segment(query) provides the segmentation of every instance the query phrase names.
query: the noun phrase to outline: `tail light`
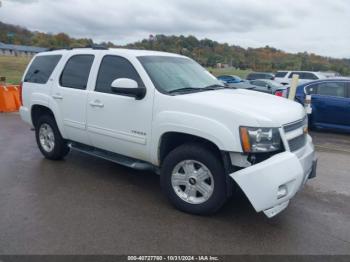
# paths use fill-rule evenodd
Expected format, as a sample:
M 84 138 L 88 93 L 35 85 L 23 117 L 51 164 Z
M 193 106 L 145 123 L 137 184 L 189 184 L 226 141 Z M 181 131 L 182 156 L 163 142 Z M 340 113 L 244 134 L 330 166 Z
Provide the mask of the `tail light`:
M 21 80 L 19 87 L 19 93 L 20 103 L 22 107 L 23 105 L 23 98 L 22 91 L 23 93 L 22 86 L 23 88 L 23 83 Z
M 283 97 L 283 91 L 277 90 L 275 93 L 276 96 Z

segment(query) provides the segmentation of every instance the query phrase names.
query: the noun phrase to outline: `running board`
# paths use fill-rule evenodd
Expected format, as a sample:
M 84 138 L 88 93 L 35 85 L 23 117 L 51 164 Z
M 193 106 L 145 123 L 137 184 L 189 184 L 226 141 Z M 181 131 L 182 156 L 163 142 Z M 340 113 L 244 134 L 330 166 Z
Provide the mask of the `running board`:
M 101 149 L 86 145 L 76 142 L 69 142 L 68 145 L 71 149 L 97 157 L 131 168 L 138 170 L 151 170 L 157 173 L 157 168 L 153 165 L 149 163 L 139 160 L 125 156 L 115 153 Z

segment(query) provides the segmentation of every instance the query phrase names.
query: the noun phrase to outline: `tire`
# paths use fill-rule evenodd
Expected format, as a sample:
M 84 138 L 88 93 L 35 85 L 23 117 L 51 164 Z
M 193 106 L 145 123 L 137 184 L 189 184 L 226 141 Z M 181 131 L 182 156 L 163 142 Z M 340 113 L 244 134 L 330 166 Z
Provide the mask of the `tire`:
M 51 160 L 60 160 L 64 158 L 69 152 L 69 148 L 66 142 L 61 135 L 57 126 L 55 119 L 50 115 L 43 115 L 39 117 L 39 118 L 36 124 L 35 129 L 36 141 L 39 148 L 44 157 Z
M 199 215 L 207 215 L 212 214 L 219 210 L 226 201 L 227 197 L 226 179 L 223 165 L 221 160 L 210 150 L 197 144 L 185 144 L 178 147 L 169 153 L 164 160 L 161 169 L 161 175 L 160 179 L 162 189 L 172 204 L 180 210 L 189 213 Z

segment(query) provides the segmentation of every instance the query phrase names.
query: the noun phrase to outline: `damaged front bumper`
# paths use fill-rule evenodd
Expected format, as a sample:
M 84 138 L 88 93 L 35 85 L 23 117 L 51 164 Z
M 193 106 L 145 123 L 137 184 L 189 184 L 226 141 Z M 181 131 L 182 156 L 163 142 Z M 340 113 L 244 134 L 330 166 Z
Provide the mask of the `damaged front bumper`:
M 230 177 L 234 179 L 241 188 L 257 212 L 263 211 L 265 215 L 271 218 L 279 213 L 287 207 L 291 198 L 295 195 L 308 179 L 316 176 L 316 169 L 317 161 L 311 137 L 308 136 L 306 145 L 296 152 L 290 152 L 288 151 L 277 154 L 264 161 L 230 174 Z

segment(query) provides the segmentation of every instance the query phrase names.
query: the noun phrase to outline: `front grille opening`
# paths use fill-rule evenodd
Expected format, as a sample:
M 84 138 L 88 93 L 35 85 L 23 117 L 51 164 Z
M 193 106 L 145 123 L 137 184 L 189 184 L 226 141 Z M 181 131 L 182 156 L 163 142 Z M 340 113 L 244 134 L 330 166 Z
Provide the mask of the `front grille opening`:
M 287 133 L 295 130 L 304 126 L 304 123 L 305 119 L 301 119 L 303 120 L 300 120 L 296 122 L 288 124 L 283 127 L 285 133 Z
M 290 150 L 291 151 L 293 152 L 298 150 L 304 146 L 305 146 L 306 142 L 306 135 L 304 134 L 300 136 L 299 136 L 288 141 L 288 143 Z

